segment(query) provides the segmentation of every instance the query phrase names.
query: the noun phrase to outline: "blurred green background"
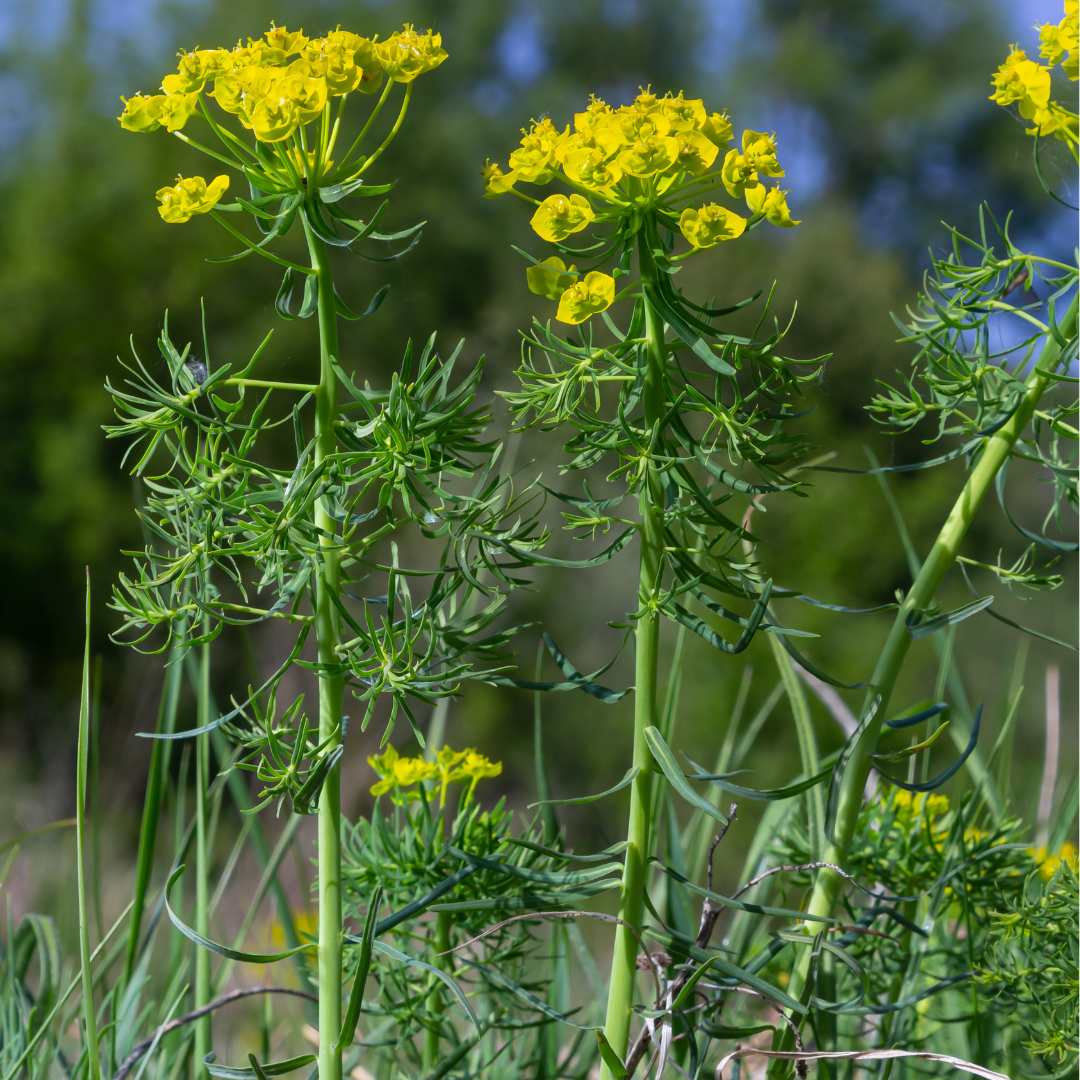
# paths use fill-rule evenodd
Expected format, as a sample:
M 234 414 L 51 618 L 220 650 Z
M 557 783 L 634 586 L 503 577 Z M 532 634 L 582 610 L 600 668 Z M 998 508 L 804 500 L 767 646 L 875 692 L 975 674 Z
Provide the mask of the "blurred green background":
M 122 868 L 133 845 L 148 746 L 131 735 L 153 724 L 161 673 L 156 662 L 111 644 L 107 592 L 126 561 L 120 549 L 142 546 L 133 507 L 140 494 L 101 429 L 112 413 L 103 385 L 130 344 L 151 361 L 166 308 L 177 340 L 197 337 L 199 300 L 204 297 L 214 362 L 243 358 L 272 326 L 276 332 L 264 371 L 308 371 L 317 352 L 314 323 L 283 323 L 273 312 L 277 270 L 253 259 L 224 266 L 203 261 L 234 246 L 209 218 L 176 229 L 160 221 L 152 193 L 178 173 L 206 172 L 205 160 L 169 136 L 123 133 L 116 121 L 120 93 L 153 92 L 180 47 L 228 45 L 275 22 L 320 33 L 335 25 L 385 36 L 406 20 L 441 31 L 450 60 L 420 83 L 404 132 L 385 157 L 380 178 L 400 177 L 384 227 L 427 221 L 421 244 L 398 264 L 338 260 L 343 293 L 357 301 L 389 281 L 391 296 L 375 318 L 343 327 L 343 361 L 378 383 L 400 359 L 406 339 L 438 332 L 444 347 L 464 336 L 466 358 L 487 355 L 483 396 L 513 386 L 520 330 L 551 311 L 526 289 L 524 265 L 510 245 L 541 251 L 518 200 L 483 201 L 476 166 L 487 157 L 505 162 L 521 126 L 546 113 L 562 126 L 592 91 L 619 105 L 646 83 L 730 109 L 736 129 L 776 130 L 798 230 L 760 230 L 695 266 L 690 289 L 732 301 L 777 281 L 776 310 L 785 318 L 799 304 L 787 348 L 796 357 L 832 353 L 803 423 L 815 442 L 852 468 L 866 467 L 865 446 L 894 464 L 935 455 L 915 437 L 890 438 L 864 412 L 878 381 L 911 361 L 889 316 L 912 302 L 930 256 L 948 242 L 941 220 L 971 230 L 981 201 L 1011 223 L 1017 244 L 1068 259 L 1076 237 L 1076 217 L 1041 193 L 1021 123 L 987 100 L 990 75 L 1014 39 L 1035 52 L 1033 22 L 1061 18 L 1057 4 L 948 0 L 406 0 L 398 2 L 0 0 L 0 567 L 0 838 L 71 812 L 84 565 L 95 582 L 94 650 L 104 658 L 101 721 L 103 811 L 115 824 L 106 855 Z M 902 546 L 875 478 L 819 473 L 808 498 L 773 502 L 759 522 L 765 562 L 780 582 L 836 604 L 881 604 L 910 582 Z M 1030 815 L 1042 762 L 1045 665 L 1063 665 L 1063 771 L 1076 764 L 1076 655 L 1034 639 L 1021 670 L 1016 633 L 982 615 L 961 625 L 955 646 L 971 702 L 986 702 L 985 750 L 993 744 L 1010 680 L 1026 684 L 1013 754 L 1002 755 L 1018 809 Z M 635 573 L 631 554 L 588 573 L 538 575 L 535 590 L 515 599 L 516 614 L 546 628 L 583 671 L 611 657 L 621 636 L 604 625 L 633 609 Z M 544 700 L 550 770 L 560 796 L 599 790 L 621 776 L 629 759 L 629 701 L 609 707 L 577 693 Z M 721 656 L 689 641 L 676 744 L 711 765 L 745 664 L 754 666 L 752 707 L 777 681 L 767 645 L 734 659 Z M 478 688 L 452 705 L 447 738 L 507 762 L 500 786 L 522 807 L 532 797 L 532 701 L 526 694 Z M 782 616 L 823 635 L 806 648 L 817 663 L 848 682 L 868 678 L 890 616 L 838 616 L 789 602 Z M 964 479 L 961 464 L 891 480 L 918 549 L 924 552 Z M 1068 640 L 1076 637 L 1076 569 L 1066 557 L 1064 588 L 1024 602 L 991 578 L 979 580 L 1002 613 Z M 763 787 L 798 771 L 789 715 L 779 706 L 748 763 Z M 246 644 L 261 654 L 281 648 L 271 631 L 215 647 L 215 688 L 222 701 L 246 681 Z M 986 505 L 964 549 L 977 560 L 1013 562 L 1025 543 Z M 579 844 L 613 840 L 621 827 L 618 799 L 583 808 L 568 819 Z M 931 642 L 915 645 L 895 708 L 932 694 L 937 662 Z M 354 810 L 364 805 L 376 730 L 352 745 L 344 788 Z M 1038 476 L 1012 471 L 1013 512 L 1038 522 L 1048 503 Z M 527 434 L 515 454 L 556 482 L 561 439 Z M 839 728 L 815 702 L 824 750 L 839 744 Z M 633 675 L 628 652 L 605 679 L 622 687 Z M 1076 184 L 1051 150 L 1047 173 L 1059 184 Z M 537 629 L 520 641 L 521 662 L 531 671 Z M 963 581 L 949 579 L 943 603 L 967 599 Z M 732 840 L 738 846 L 749 838 L 750 807 Z M 46 888 L 21 876 L 19 890 Z

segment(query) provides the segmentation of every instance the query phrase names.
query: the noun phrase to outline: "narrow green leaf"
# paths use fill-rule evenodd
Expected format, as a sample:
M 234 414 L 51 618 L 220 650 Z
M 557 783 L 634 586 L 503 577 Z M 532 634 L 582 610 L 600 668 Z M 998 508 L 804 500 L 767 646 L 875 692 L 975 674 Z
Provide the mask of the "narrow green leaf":
M 94 1001 L 87 907 L 87 893 L 84 869 L 84 846 L 88 759 L 90 734 L 90 625 L 91 601 L 89 568 L 87 568 L 86 581 L 84 653 L 78 730 L 76 804 L 76 852 L 81 979 L 83 992 L 83 1015 L 87 1039 L 88 1080 L 100 1080 L 101 1071 L 98 1045 L 97 1018 Z
M 265 1076 L 280 1076 L 296 1070 L 316 1060 L 316 1054 L 306 1054 L 276 1062 L 269 1062 L 258 1066 L 258 1074 L 254 1065 L 249 1068 L 232 1067 L 215 1064 L 216 1056 L 212 1053 L 204 1057 L 204 1065 L 210 1074 L 223 1080 L 257 1080 L 259 1073 Z
M 980 705 L 976 711 L 968 744 L 958 758 L 945 770 L 935 778 L 924 783 L 909 783 L 889 776 L 875 766 L 876 771 L 888 782 L 907 791 L 916 792 L 927 792 L 941 786 L 957 772 L 975 750 L 980 729 L 983 705 Z
M 711 783 L 732 794 L 753 800 L 764 801 L 779 801 L 791 798 L 825 781 L 833 772 L 832 763 L 840 752 L 835 752 L 822 760 L 829 765 L 810 778 L 772 789 L 753 789 L 731 783 L 728 777 L 736 774 L 707 774 L 700 765 L 687 758 L 697 771 L 690 775 L 690 779 Z
M 351 1045 L 359 1018 L 363 998 L 363 994 L 369 972 L 378 913 L 382 900 L 383 891 L 381 885 L 376 887 L 370 899 L 362 937 L 360 953 L 354 975 L 350 997 L 338 1039 L 334 1048 L 338 1053 Z
M 594 802 L 606 797 L 628 786 L 641 771 L 640 766 L 632 766 L 616 785 L 598 794 L 575 798 L 556 800 L 546 800 L 529 804 L 527 808 L 531 809 L 541 805 L 574 805 Z
M 908 623 L 908 631 L 912 640 L 917 640 L 930 635 L 940 630 L 956 624 L 983 610 L 993 603 L 994 596 L 988 595 L 953 611 L 916 623 Z
M 686 802 L 718 821 L 722 825 L 727 825 L 727 819 L 707 800 L 695 792 L 690 786 L 658 729 L 651 726 L 646 728 L 644 734 L 652 755 L 671 785 Z
M 933 745 L 949 725 L 949 721 L 945 721 L 924 741 L 904 748 L 894 753 L 872 753 L 871 757 L 879 761 L 899 761 L 909 758 Z
M 629 841 L 621 841 L 596 854 L 584 855 L 553 849 L 524 839 L 507 836 L 501 842 L 535 851 L 557 860 L 569 860 L 588 863 L 608 861 L 614 859 L 629 847 Z
M 272 963 L 289 957 L 299 952 L 317 947 L 315 943 L 306 943 L 280 953 L 268 954 L 252 953 L 230 948 L 212 941 L 191 928 L 178 917 L 169 904 L 169 895 L 174 884 L 184 872 L 185 866 L 180 864 L 172 873 L 167 883 L 164 894 L 164 905 L 171 922 L 181 933 L 198 946 L 225 957 L 245 963 L 264 964 Z
M 628 1075 L 625 1066 L 602 1032 L 596 1031 L 601 1058 L 611 1073 L 615 1080 L 624 1080 Z
M 757 904 L 723 896 L 694 884 L 684 876 L 653 857 L 650 861 L 654 862 L 661 871 L 694 893 L 733 909 L 759 914 L 789 918 L 798 920 L 828 923 L 836 923 L 835 919 L 813 915 L 800 911 Z

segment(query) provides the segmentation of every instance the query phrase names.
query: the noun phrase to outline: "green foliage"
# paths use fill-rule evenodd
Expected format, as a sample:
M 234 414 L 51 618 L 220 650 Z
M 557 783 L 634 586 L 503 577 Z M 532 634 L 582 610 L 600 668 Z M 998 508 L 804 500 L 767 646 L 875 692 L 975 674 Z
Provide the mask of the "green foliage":
M 989 942 L 976 971 L 976 981 L 1009 1025 L 1004 1038 L 1015 1040 L 1017 1027 L 1023 1037 L 1022 1046 L 1045 1061 L 1049 1072 L 1062 1074 L 1075 1066 L 1078 1049 L 1075 1020 L 1078 1008 L 1078 944 L 1080 932 L 1075 848 L 1070 857 L 1062 858 L 1047 882 L 1033 872 L 1027 875 L 1017 895 L 1003 896 L 1000 908 L 990 912 Z M 1014 1047 L 1010 1047 L 1014 1060 L 1024 1060 Z
M 933 701 L 950 700 L 949 722 L 920 704 L 887 729 L 930 725 L 907 746 L 875 746 L 886 704 L 876 685 L 859 722 L 812 680 L 811 689 L 855 731 L 841 749 L 826 755 L 796 664 L 822 675 L 793 648 L 775 605 L 807 594 L 775 586 L 759 561 L 754 513 L 788 502 L 810 521 L 814 503 L 766 497 L 807 494 L 811 447 L 800 408 L 819 383 L 821 360 L 792 360 L 796 324 L 776 320 L 772 292 L 753 325 L 750 300 L 724 307 L 689 299 L 698 286 L 674 251 L 678 192 L 647 192 L 589 247 L 559 250 L 593 266 L 614 259 L 623 304 L 564 337 L 535 319 L 525 339 L 519 389 L 502 390 L 519 434 L 569 428 L 562 472 L 581 475 L 581 494 L 520 482 L 502 458 L 478 363 L 460 377 L 430 339 L 384 379 L 373 360 L 357 375 L 338 341 L 337 320 L 358 320 L 371 343 L 378 317 L 403 338 L 381 279 L 360 316 L 338 293 L 325 245 L 351 250 L 358 240 L 415 244 L 419 227 L 377 234 L 386 202 L 364 223 L 341 203 L 391 186 L 358 187 L 350 170 L 381 156 L 389 137 L 369 159 L 346 154 L 326 183 L 302 183 L 289 153 L 237 150 L 252 196 L 212 211 L 246 249 L 286 267 L 273 307 L 286 322 L 318 315 L 319 355 L 297 379 L 268 378 L 268 336 L 246 362 L 204 327 L 201 356 L 161 333 L 161 364 L 135 359 L 109 388 L 119 421 L 107 427 L 144 489 L 145 546 L 113 594 L 122 639 L 168 657 L 127 936 L 110 945 L 127 911 L 91 952 L 86 889 L 80 877 L 81 978 L 67 978 L 54 923 L 36 914 L 11 927 L 0 960 L 0 1079 L 126 1077 L 260 1080 L 311 1066 L 314 1055 L 278 1052 L 274 994 L 316 999 L 321 1080 L 359 1068 L 390 1078 L 537 1077 L 706 1075 L 735 1042 L 772 1029 L 777 1043 L 837 1050 L 902 1046 L 1026 1073 L 1036 1052 L 1048 1074 L 1075 1061 L 1076 876 L 1066 857 L 1047 886 L 1036 883 L 1022 821 L 1008 809 L 977 746 L 983 707 L 969 708 L 951 651 L 954 634 L 968 633 L 992 597 L 941 614 L 933 592 L 897 618 L 902 647 L 922 637 L 945 650 Z M 614 706 L 626 693 L 597 683 L 616 661 L 586 675 L 545 635 L 561 681 L 517 678 L 504 619 L 524 568 L 594 569 L 620 558 L 638 541 L 637 607 L 618 628 L 635 635 L 634 754 L 623 780 L 597 795 L 553 799 L 542 750 L 539 702 L 535 723 L 538 817 L 517 821 L 505 797 L 484 810 L 475 785 L 501 768 L 482 756 L 452 776 L 440 749 L 447 703 L 469 683 L 552 691 Z M 939 263 L 903 333 L 918 348 L 913 375 L 871 405 L 898 432 L 936 423 L 932 440 L 961 440 L 935 461 L 963 458 L 977 470 L 998 432 L 1019 426 L 1006 450 L 1053 476 L 1057 524 L 1076 503 L 1073 402 L 1051 397 L 991 345 L 994 311 L 1030 324 L 1022 349 L 1044 345 L 1045 378 L 1064 391 L 1076 352 L 1075 322 L 1008 299 L 1022 280 L 1065 300 L 1076 270 L 1020 252 L 1000 229 L 1001 257 L 983 231 Z M 712 748 L 676 730 L 685 641 L 702 641 L 715 661 L 751 649 L 767 633 L 781 681 L 743 727 L 752 678 L 746 673 L 711 773 L 692 761 Z M 339 815 L 341 760 L 378 715 L 385 747 L 402 713 L 422 748 L 400 774 L 381 772 L 373 811 L 352 823 Z M 286 659 L 221 709 L 211 693 L 211 652 L 260 623 L 279 626 Z M 574 854 L 554 807 L 595 803 L 630 789 L 627 836 L 596 854 Z M 306 816 L 318 814 L 318 924 L 295 922 L 279 873 Z M 264 998 L 257 1054 L 247 1030 L 229 1048 L 251 1067 L 218 1063 L 210 1016 L 241 994 Z M 209 926 L 249 843 L 263 873 L 235 937 Z M 578 560 L 546 553 L 541 489 L 562 505 L 567 530 L 604 546 Z M 224 993 L 236 962 L 267 965 L 291 958 L 300 982 Z M 1045 590 L 1061 581 L 1024 554 L 1009 567 L 965 559 L 1012 585 Z M 733 780 L 753 751 L 802 764 L 777 787 Z M 576 919 L 616 926 L 612 979 L 605 985 Z M 909 767 L 901 790 L 864 801 L 862 766 Z M 272 890 L 285 948 L 247 941 Z M 310 267 L 267 250 L 299 221 L 309 245 Z M 88 635 L 80 736 L 80 837 L 90 720 Z M 714 882 L 714 858 L 734 864 L 734 843 L 750 847 L 737 888 Z M 722 810 L 721 792 L 767 805 L 749 840 L 735 804 Z M 303 670 L 318 677 L 319 716 L 309 716 L 291 678 Z M 288 822 L 272 852 L 255 812 L 274 803 Z M 187 669 L 199 704 L 194 729 L 178 718 L 179 686 Z M 660 625 L 679 628 L 662 709 Z M 965 750 L 931 781 L 931 759 L 946 732 Z M 578 594 L 554 589 L 544 616 L 559 606 L 585 626 Z M 252 214 L 264 240 L 256 246 L 219 214 Z M 163 808 L 173 823 L 172 851 L 153 870 Z M 621 885 L 619 917 L 582 906 Z M 243 822 L 224 865 L 214 855 L 228 819 Z M 350 737 L 341 703 L 347 688 L 364 710 Z M 1075 827 L 1075 801 L 1066 800 L 1053 831 L 1058 841 Z M 908 793 L 938 787 L 967 765 L 950 797 Z M 843 884 L 826 906 L 815 901 L 830 873 Z M 803 24 L 782 45 L 787 52 L 816 33 Z M 1044 527 L 1024 536 L 1065 552 Z M 315 159 L 333 142 L 325 112 Z M 452 808 L 447 785 L 472 779 Z M 851 824 L 850 847 L 828 847 Z M 434 710 L 426 734 L 417 705 Z M 721 293 L 739 276 L 733 257 Z M 1053 975 L 1030 990 L 1031 971 Z

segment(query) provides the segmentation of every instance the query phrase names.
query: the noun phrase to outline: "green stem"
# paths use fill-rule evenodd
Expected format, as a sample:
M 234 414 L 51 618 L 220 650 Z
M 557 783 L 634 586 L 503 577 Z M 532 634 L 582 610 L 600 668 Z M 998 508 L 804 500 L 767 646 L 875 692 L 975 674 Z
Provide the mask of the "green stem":
M 426 1030 L 423 1049 L 422 1070 L 424 1074 L 432 1072 L 438 1064 L 440 1052 L 441 1025 L 445 1004 L 440 981 L 432 977 L 433 985 L 430 997 L 429 1015 L 430 1023 Z M 446 966 L 447 957 L 439 955 L 451 949 L 451 939 L 452 914 L 447 912 L 438 912 L 435 932 L 434 951 L 436 957 L 433 962 L 442 967 Z
M 632 782 L 625 857 L 619 912 L 621 922 L 616 929 L 605 1023 L 605 1038 L 620 1057 L 626 1056 L 636 977 L 637 936 L 642 920 L 650 824 L 652 760 L 645 737 L 646 728 L 657 725 L 657 688 L 659 611 L 656 605 L 663 557 L 663 490 L 655 467 L 650 463 L 639 496 L 640 525 L 639 612 L 635 634 L 635 706 L 632 763 L 641 770 Z M 646 336 L 648 340 L 648 363 L 643 392 L 644 417 L 646 429 L 658 423 L 663 415 L 666 352 L 663 321 L 646 300 Z M 639 241 L 639 261 L 642 281 L 655 281 L 656 270 L 647 241 Z M 601 1071 L 601 1080 L 610 1080 L 611 1072 L 605 1064 Z
M 98 1053 L 97 1021 L 94 1002 L 87 908 L 87 892 L 84 868 L 85 815 L 86 807 L 91 705 L 90 697 L 90 582 L 88 569 L 85 620 L 85 646 L 80 708 L 78 741 L 76 830 L 80 949 L 84 1020 L 86 1031 L 88 1066 L 88 1080 L 100 1080 L 100 1061 Z
M 196 760 L 196 886 L 194 926 L 198 933 L 209 937 L 209 874 L 211 857 L 207 824 L 207 793 L 209 785 L 209 734 L 196 736 L 195 756 Z M 197 1080 L 207 1080 L 209 1075 L 202 1061 L 212 1050 L 212 1017 L 209 1013 L 194 1023 L 194 1074 Z M 200 1009 L 211 1001 L 210 952 L 198 947 L 195 952 L 194 1007 Z M 210 642 L 201 646 L 198 720 L 200 727 L 211 722 L 210 663 Z M 206 617 L 202 628 L 204 635 L 211 632 L 210 619 Z
M 342 1080 L 342 1054 L 335 1046 L 342 1019 L 342 914 L 340 836 L 340 763 L 329 772 L 321 794 L 318 817 L 318 878 L 319 1080 Z M 318 313 L 320 336 L 320 378 L 316 398 L 314 462 L 316 466 L 334 453 L 338 387 L 331 363 L 338 355 L 337 324 L 334 289 L 326 246 L 304 223 L 312 266 L 318 277 Z M 340 642 L 339 618 L 332 598 L 339 590 L 341 553 L 336 537 L 336 523 L 323 499 L 315 507 L 315 523 L 320 532 L 322 562 L 317 581 L 315 618 L 319 662 L 330 666 L 339 662 L 337 649 Z M 319 679 L 319 740 L 341 739 L 344 680 L 342 674 Z
M 875 718 L 854 750 L 842 780 L 832 841 L 823 860 L 846 870 L 850 848 L 862 802 L 862 793 L 872 765 L 871 757 L 911 640 L 906 621 L 912 614 L 928 609 L 948 570 L 952 567 L 961 543 L 975 515 L 1032 416 L 1042 396 L 1053 381 L 1047 373 L 1057 368 L 1061 354 L 1061 346 L 1052 337 L 1046 344 L 1026 384 L 1026 392 L 1009 421 L 987 440 L 983 451 L 897 614 L 873 675 L 864 710 L 878 694 L 881 698 Z M 818 874 L 807 910 L 812 914 L 831 917 L 845 878 L 830 869 L 821 869 Z M 809 950 L 803 950 L 786 992 L 798 999 L 808 976 Z M 1077 302 L 1074 298 L 1060 324 L 1060 332 L 1066 340 L 1077 333 Z M 776 1061 L 770 1067 L 770 1076 L 784 1075 L 790 1064 Z M 786 1028 L 774 1045 L 785 1050 L 792 1040 Z

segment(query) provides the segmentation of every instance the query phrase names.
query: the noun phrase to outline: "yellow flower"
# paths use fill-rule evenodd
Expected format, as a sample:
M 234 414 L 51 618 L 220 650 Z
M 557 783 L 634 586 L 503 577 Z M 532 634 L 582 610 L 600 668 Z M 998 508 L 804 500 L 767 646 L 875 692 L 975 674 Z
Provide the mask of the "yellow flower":
M 565 165 L 566 158 L 572 153 L 585 150 L 592 151 L 599 151 L 605 160 L 610 159 L 621 149 L 622 144 L 617 134 L 601 124 L 590 129 L 572 134 L 568 132 L 554 145 L 553 155 L 556 162 Z
M 484 198 L 493 199 L 509 192 L 513 187 L 518 177 L 515 170 L 505 174 L 497 163 L 492 163 L 489 158 L 480 167 L 485 190 Z
M 726 156 L 721 173 L 722 179 L 729 193 L 734 197 L 742 196 L 746 188 L 758 184 L 758 173 L 775 178 L 786 175 L 777 162 L 775 140 L 766 134 L 748 130 L 744 131 L 742 138 L 742 153 L 731 149 Z
M 1031 120 L 1049 104 L 1050 81 L 1049 70 L 1026 58 L 1025 52 L 1014 47 L 1006 62 L 999 67 L 992 80 L 995 90 L 989 99 L 1004 107 L 1016 102 L 1022 117 Z
M 403 30 L 396 33 L 385 42 L 375 44 L 374 50 L 379 62 L 390 78 L 399 82 L 408 82 L 440 65 L 449 55 L 441 48 L 441 36 L 429 30 L 426 34 L 415 31 L 410 24 L 405 24 Z
M 289 33 L 286 27 L 277 28 L 272 22 L 271 28 L 264 36 L 267 43 L 270 48 L 281 51 L 285 57 L 301 52 L 307 44 L 309 39 L 300 31 Z
M 756 214 L 763 214 L 768 221 L 774 225 L 782 227 L 794 227 L 801 223 L 792 219 L 786 201 L 786 192 L 774 187 L 766 192 L 764 185 L 760 184 L 746 188 L 745 193 L 748 206 Z
M 679 141 L 672 137 L 647 136 L 634 143 L 617 156 L 616 161 L 624 172 L 640 179 L 644 179 L 666 170 L 676 162 L 679 151 Z
M 771 177 L 781 177 L 785 175 L 784 170 L 779 166 L 776 156 L 776 148 L 775 137 L 763 133 L 745 130 L 742 137 L 743 156 L 748 164 L 758 173 Z
M 719 148 L 723 149 L 733 136 L 733 129 L 727 115 L 713 112 L 701 125 L 701 133 Z
M 426 762 L 420 757 L 414 758 L 399 758 L 395 764 L 394 773 L 394 778 L 398 786 L 407 787 L 422 781 L 434 778 L 437 770 L 433 763 Z
M 721 170 L 721 178 L 729 194 L 736 198 L 742 195 L 746 185 L 756 183 L 756 176 L 752 168 L 737 150 L 731 148 L 726 155 Z
M 586 228 L 595 215 L 588 201 L 580 195 L 575 194 L 568 196 L 557 194 L 549 197 L 540 204 L 530 222 L 533 229 L 540 237 L 551 242 L 560 242 L 572 234 Z
M 160 107 L 160 122 L 170 132 L 182 129 L 190 117 L 198 108 L 199 95 L 195 93 L 188 94 L 165 95 Z
M 566 273 L 567 268 L 562 260 L 556 256 L 552 256 L 540 264 L 531 266 L 526 270 L 528 286 L 531 292 L 541 295 L 553 300 L 557 299 L 570 287 L 574 284 L 575 275 Z M 577 267 L 573 265 L 569 269 L 574 272 Z
M 613 303 L 615 290 L 614 277 L 598 271 L 592 271 L 562 294 L 556 316 L 557 321 L 573 325 L 581 324 L 592 315 L 607 309 Z
M 1071 113 L 1061 108 L 1054 102 L 1050 102 L 1048 106 L 1037 110 L 1033 118 L 1033 126 L 1024 130 L 1027 134 L 1044 136 L 1054 134 L 1058 139 L 1075 144 L 1078 140 L 1078 118 L 1075 113 Z
M 1048 63 L 1051 68 L 1060 62 L 1067 76 L 1073 81 L 1078 81 L 1078 62 L 1080 29 L 1078 23 L 1077 5 L 1074 0 L 1065 4 L 1065 17 L 1058 25 L 1047 24 L 1039 28 L 1040 34 L 1040 54 Z
M 305 123 L 317 117 L 322 111 L 328 97 L 328 89 L 326 79 L 322 77 L 314 77 L 308 64 L 303 61 L 296 61 L 288 68 L 283 84 L 283 92 L 300 112 L 300 122 Z
M 237 115 L 252 111 L 257 101 L 268 93 L 274 79 L 269 71 L 259 66 L 247 65 L 216 79 L 213 94 L 218 104 L 224 111 Z
M 367 758 L 368 763 L 382 779 L 393 774 L 394 764 L 399 757 L 398 753 L 393 745 L 388 745 L 386 751 L 381 755 L 369 755 Z
M 184 53 L 180 57 L 177 74 L 168 76 L 163 81 L 163 88 L 168 93 L 200 93 L 207 79 L 206 65 L 202 57 L 197 53 L 188 54 Z M 175 88 L 170 90 L 165 87 L 165 81 L 174 81 Z
M 1045 881 L 1049 881 L 1063 860 L 1075 871 L 1078 866 L 1078 853 L 1076 847 L 1072 844 L 1067 842 L 1062 845 L 1057 854 L 1049 853 L 1045 847 L 1033 848 L 1028 848 L 1027 852 L 1037 864 L 1040 876 Z
M 469 750 L 455 751 L 448 746 L 443 746 L 436 752 L 434 765 L 435 773 L 440 785 L 440 807 L 445 805 L 447 790 L 449 783 L 458 781 L 463 777 L 458 767 L 468 754 Z
M 594 94 L 590 94 L 590 99 L 585 111 L 574 114 L 574 130 L 579 133 L 590 131 L 599 124 L 605 122 L 612 114 L 610 107 L 601 99 L 597 98 Z
M 264 97 L 258 101 L 248 115 L 249 124 L 258 140 L 271 143 L 285 140 L 296 130 L 301 118 L 300 110 L 287 95 L 282 84 L 278 84 Z
M 120 98 L 124 105 L 124 111 L 118 119 L 122 127 L 126 130 L 138 132 L 152 132 L 160 127 L 161 108 L 165 100 L 164 95 L 145 96 L 140 93 L 130 98 Z
M 680 229 L 683 235 L 695 248 L 704 249 L 726 240 L 737 238 L 745 231 L 746 220 L 729 210 L 716 204 L 709 204 L 698 210 L 690 208 L 684 209 L 679 220 Z
M 470 780 L 470 792 L 479 780 L 499 776 L 502 772 L 502 762 L 492 762 L 483 755 L 473 750 L 469 750 L 459 770 L 462 777 Z
M 706 122 L 706 115 L 702 99 L 685 100 L 681 90 L 677 98 L 669 94 L 658 101 L 659 108 L 669 122 L 671 133 L 699 131 Z
M 422 781 L 436 778 L 437 769 L 433 763 L 425 762 L 422 757 L 410 758 L 402 758 L 391 744 L 383 755 L 368 756 L 368 762 L 381 778 L 370 790 L 373 795 L 379 796 L 391 790 L 409 787 Z
M 553 177 L 552 164 L 554 152 L 560 141 L 568 135 L 568 130 L 561 134 L 550 120 L 546 118 L 532 126 L 528 132 L 523 131 L 523 136 L 519 148 L 512 152 L 509 159 L 510 168 L 523 180 L 538 184 L 548 183 Z
M 355 52 L 342 45 L 328 44 L 323 51 L 320 65 L 313 65 L 312 71 L 325 79 L 330 94 L 334 96 L 342 96 L 351 92 L 359 87 L 365 71 L 355 62 Z
M 329 46 L 341 49 L 352 56 L 353 63 L 360 72 L 360 80 L 356 87 L 360 92 L 368 94 L 378 91 L 382 84 L 384 71 L 376 54 L 376 44 L 373 40 L 345 31 L 337 30 L 327 35 L 326 40 Z
M 207 213 L 215 206 L 229 186 L 230 182 L 228 175 L 220 175 L 208 184 L 203 177 L 182 178 L 178 175 L 176 185 L 171 187 L 163 187 L 156 192 L 156 197 L 161 204 L 158 211 L 163 220 L 168 223 L 183 223 L 189 220 L 193 215 Z
M 947 812 L 949 808 L 949 801 L 946 796 L 922 793 L 912 793 L 902 789 L 897 789 L 893 796 L 893 808 L 901 820 L 909 820 L 915 817 L 922 817 L 924 813 L 928 813 L 931 818 L 939 816 Z
M 709 170 L 718 155 L 719 149 L 717 145 L 702 134 L 697 132 L 679 133 L 676 137 L 678 147 L 675 168 L 686 171 L 695 176 L 700 176 Z
M 671 120 L 657 108 L 653 108 L 642 105 L 639 98 L 635 105 L 622 107 L 615 111 L 606 125 L 618 134 L 624 143 L 631 144 L 647 139 L 662 138 L 668 135 L 671 129 Z
M 601 190 L 614 186 L 622 177 L 623 171 L 618 164 L 606 161 L 604 153 L 600 148 L 574 150 L 567 154 L 563 160 L 563 169 L 568 179 L 585 187 L 595 190 Z

